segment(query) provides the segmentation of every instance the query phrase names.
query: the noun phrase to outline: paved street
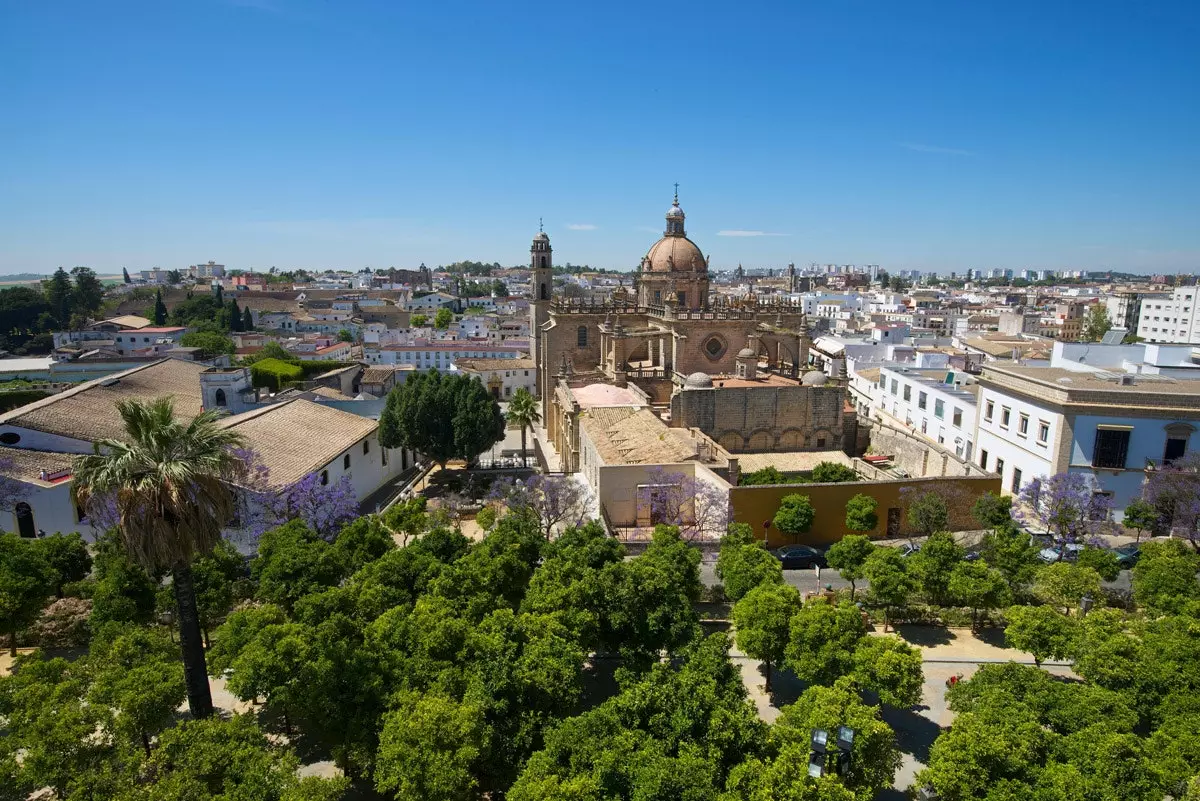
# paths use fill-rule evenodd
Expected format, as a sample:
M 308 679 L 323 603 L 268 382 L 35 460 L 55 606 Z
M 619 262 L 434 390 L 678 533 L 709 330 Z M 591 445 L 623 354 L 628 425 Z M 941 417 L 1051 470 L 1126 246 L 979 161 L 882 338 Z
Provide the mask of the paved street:
M 813 570 L 785 570 L 783 573 L 785 581 L 801 591 L 813 591 L 823 588 L 828 584 L 835 589 L 849 588 L 850 583 L 842 578 L 836 570 L 829 568 L 822 568 L 819 586 Z M 700 567 L 701 581 L 705 586 L 711 587 L 720 583 L 715 574 L 715 563 L 709 562 L 703 562 Z M 857 590 L 862 590 L 868 585 L 864 578 L 856 583 Z

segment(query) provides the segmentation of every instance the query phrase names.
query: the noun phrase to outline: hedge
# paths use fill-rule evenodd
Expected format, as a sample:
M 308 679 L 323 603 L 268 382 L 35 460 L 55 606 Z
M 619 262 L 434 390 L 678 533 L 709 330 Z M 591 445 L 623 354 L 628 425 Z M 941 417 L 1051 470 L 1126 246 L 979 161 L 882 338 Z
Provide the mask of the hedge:
M 326 360 L 318 361 L 284 361 L 279 359 L 269 358 L 254 363 L 250 366 L 253 386 L 266 387 L 274 391 L 278 391 L 291 385 L 332 370 L 353 365 L 355 362 L 333 361 Z
M 255 387 L 265 387 L 277 392 L 286 385 L 303 379 L 304 372 L 298 363 L 287 362 L 271 358 L 254 363 L 250 368 L 251 372 L 252 382 Z
M 52 394 L 41 390 L 27 390 L 18 390 L 0 391 L 0 413 L 6 412 L 49 396 Z

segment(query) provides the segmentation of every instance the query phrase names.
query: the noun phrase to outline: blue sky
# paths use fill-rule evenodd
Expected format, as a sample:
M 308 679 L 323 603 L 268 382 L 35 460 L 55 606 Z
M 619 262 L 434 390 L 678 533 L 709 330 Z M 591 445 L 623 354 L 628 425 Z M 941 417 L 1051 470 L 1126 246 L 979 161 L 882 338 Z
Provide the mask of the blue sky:
M 135 2 L 0 1 L 0 273 L 87 264 L 104 271 L 215 260 L 233 267 L 407 267 L 466 259 L 522 263 L 541 216 L 561 262 L 630 269 L 656 238 L 677 180 L 690 234 L 718 267 L 822 263 L 878 263 L 888 268 L 1063 267 L 1165 271 L 1200 270 L 1200 2 L 835 0 L 768 3 L 621 3 L 369 2 L 357 0 L 162 0 Z

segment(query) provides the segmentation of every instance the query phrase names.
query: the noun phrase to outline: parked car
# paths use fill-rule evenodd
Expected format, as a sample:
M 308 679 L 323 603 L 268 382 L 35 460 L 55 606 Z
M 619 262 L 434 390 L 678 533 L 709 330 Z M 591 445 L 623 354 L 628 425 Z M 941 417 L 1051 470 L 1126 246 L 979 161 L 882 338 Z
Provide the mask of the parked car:
M 1062 545 L 1047 547 L 1039 551 L 1038 558 L 1043 562 L 1049 564 L 1061 561 L 1072 562 L 1077 560 L 1079 552 L 1083 549 L 1082 545 L 1075 543 L 1067 543 Z
M 908 557 L 920 551 L 921 547 L 919 544 L 907 543 L 899 547 L 899 550 L 902 557 Z
M 820 550 L 808 545 L 797 544 L 781 547 L 771 552 L 781 563 L 782 569 L 806 569 L 818 565 L 824 567 L 826 563 L 825 555 Z
M 1136 565 L 1140 557 L 1140 546 L 1136 544 L 1127 544 L 1113 549 L 1113 553 L 1116 555 L 1119 566 L 1123 569 L 1130 569 Z
M 977 561 L 982 558 L 982 554 L 977 550 L 968 550 L 964 555 L 964 561 L 971 562 Z

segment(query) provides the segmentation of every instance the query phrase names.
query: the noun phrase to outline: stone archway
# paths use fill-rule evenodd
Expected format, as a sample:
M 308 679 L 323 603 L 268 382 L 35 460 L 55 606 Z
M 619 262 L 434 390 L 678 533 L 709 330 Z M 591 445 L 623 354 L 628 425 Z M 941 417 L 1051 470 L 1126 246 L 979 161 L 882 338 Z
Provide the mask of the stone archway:
M 741 452 L 745 446 L 745 440 L 741 433 L 736 431 L 725 431 L 716 439 L 722 448 L 730 452 Z
M 770 431 L 766 430 L 758 430 L 752 433 L 747 441 L 747 449 L 752 452 L 757 451 L 767 451 L 773 449 L 774 443 L 774 438 Z
M 803 448 L 805 444 L 805 437 L 803 431 L 794 428 L 784 430 L 780 436 L 779 443 L 781 450 L 799 450 Z

